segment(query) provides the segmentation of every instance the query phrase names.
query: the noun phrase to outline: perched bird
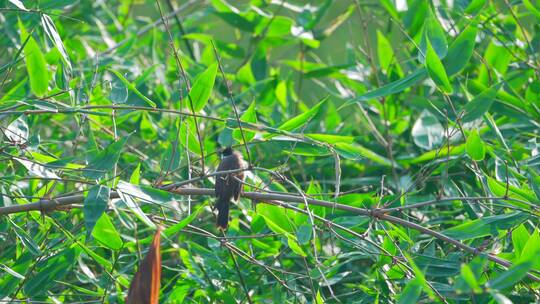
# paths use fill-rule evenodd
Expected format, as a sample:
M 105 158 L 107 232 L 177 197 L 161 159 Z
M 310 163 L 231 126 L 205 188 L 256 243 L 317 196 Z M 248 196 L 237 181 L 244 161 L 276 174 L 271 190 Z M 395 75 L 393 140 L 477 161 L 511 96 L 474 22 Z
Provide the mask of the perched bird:
M 219 229 L 226 230 L 228 225 L 229 217 L 229 207 L 231 199 L 238 200 L 243 187 L 244 173 L 242 170 L 241 172 L 229 173 L 217 175 L 215 184 L 216 204 L 216 208 L 218 211 L 217 222 L 216 224 Z M 237 151 L 235 151 L 229 146 L 222 151 L 222 158 L 216 171 L 227 171 L 246 168 L 245 162 L 241 153 Z

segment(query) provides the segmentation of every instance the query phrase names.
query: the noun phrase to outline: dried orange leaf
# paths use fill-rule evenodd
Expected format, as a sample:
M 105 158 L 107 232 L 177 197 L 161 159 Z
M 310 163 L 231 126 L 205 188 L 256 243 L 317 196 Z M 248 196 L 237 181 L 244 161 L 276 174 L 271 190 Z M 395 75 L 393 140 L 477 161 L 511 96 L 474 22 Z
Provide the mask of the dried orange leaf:
M 145 258 L 140 264 L 139 268 L 132 280 L 126 300 L 126 304 L 142 304 L 146 303 L 151 304 L 158 304 L 159 297 L 161 270 L 160 236 L 161 227 L 159 227 L 155 234 L 150 248 Z

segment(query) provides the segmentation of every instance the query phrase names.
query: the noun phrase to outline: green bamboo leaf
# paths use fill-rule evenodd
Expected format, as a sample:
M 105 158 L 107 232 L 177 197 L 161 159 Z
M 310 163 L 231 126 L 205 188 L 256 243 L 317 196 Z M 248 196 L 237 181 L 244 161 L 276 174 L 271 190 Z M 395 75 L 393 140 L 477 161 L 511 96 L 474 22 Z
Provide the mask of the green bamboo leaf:
M 190 117 L 184 121 L 184 122 L 180 127 L 180 138 L 184 145 L 188 147 L 190 151 L 196 154 L 201 154 L 199 142 L 197 138 L 196 127 L 193 119 Z M 236 119 L 229 119 L 236 122 Z
M 28 297 L 33 297 L 44 294 L 49 290 L 50 286 L 68 274 L 75 263 L 79 250 L 73 248 L 67 248 L 58 252 L 53 256 L 37 264 L 36 274 L 24 284 L 24 292 Z
M 132 197 L 147 203 L 153 203 L 162 205 L 167 206 L 168 203 L 173 200 L 173 193 L 145 185 L 137 185 L 129 183 L 122 181 L 121 180 L 116 188 L 123 192 L 128 193 Z
M 335 135 L 331 134 L 315 134 L 311 133 L 309 134 L 305 134 L 305 136 L 314 140 L 331 144 L 344 143 L 348 144 L 352 144 L 354 141 L 354 137 L 352 136 Z
M 254 32 L 256 27 L 260 20 L 260 18 L 251 18 L 251 16 L 242 14 L 235 12 L 225 12 L 220 11 L 213 13 L 219 17 L 232 26 L 246 32 Z
M 37 256 L 41 255 L 42 253 L 38 245 L 28 233 L 17 225 L 17 224 L 10 219 L 11 226 L 12 226 L 16 236 L 17 236 L 22 243 L 24 248 L 29 251 L 32 255 Z
M 112 79 L 110 83 L 111 87 L 108 98 L 111 100 L 113 104 L 124 104 L 128 100 L 129 94 L 127 85 L 125 83 L 125 78 L 121 78 L 115 73 L 112 74 Z
M 473 15 L 475 15 L 483 8 L 487 1 L 488 0 L 471 0 L 469 4 L 465 9 L 465 13 Z
M 486 285 L 490 289 L 500 290 L 505 289 L 511 287 L 518 282 L 527 275 L 528 271 L 532 268 L 534 262 L 530 261 L 521 262 L 512 266 L 512 267 L 495 278 L 490 280 Z
M 427 72 L 425 68 L 421 68 L 416 70 L 410 74 L 398 80 L 368 92 L 362 95 L 356 97 L 348 101 L 344 105 L 340 107 L 340 109 L 360 101 L 365 101 L 382 97 L 384 97 L 401 92 L 415 84 L 423 80 L 427 76 Z
M 444 58 L 443 62 L 448 76 L 452 76 L 458 73 L 466 66 L 470 59 L 473 53 L 474 49 L 477 32 L 477 28 L 473 25 L 469 25 L 466 29 L 457 36 L 449 48 L 447 56 Z
M 23 43 L 28 39 L 23 51 L 25 57 L 25 61 L 29 79 L 30 79 L 30 88 L 35 95 L 39 97 L 43 96 L 48 90 L 48 86 L 50 77 L 44 56 L 40 48 L 34 38 L 29 36 L 21 20 L 19 18 L 18 23 L 21 34 L 21 43 Z
M 252 123 L 257 123 L 257 114 L 255 109 L 256 105 L 256 101 L 253 101 L 245 112 L 240 116 L 240 120 L 243 122 Z M 234 139 L 238 142 L 242 143 L 243 141 L 242 135 L 239 128 L 235 128 L 235 129 L 232 134 Z M 250 142 L 255 136 L 256 132 L 249 131 L 244 128 L 243 129 L 246 142 Z
M 256 50 L 251 59 L 250 64 L 251 70 L 256 81 L 261 81 L 267 77 L 268 64 L 267 55 L 267 48 L 263 45 L 259 45 Z
M 474 239 L 491 235 L 497 235 L 499 231 L 509 229 L 520 224 L 528 218 L 528 214 L 520 212 L 516 212 L 512 213 L 508 213 L 500 215 L 483 217 L 483 218 L 470 221 L 460 225 L 455 226 L 444 231 L 442 233 L 447 236 L 459 240 L 463 240 Z
M 403 75 L 401 69 L 397 61 L 391 44 L 389 41 L 381 31 L 377 31 L 377 53 L 380 66 L 387 75 L 393 64 L 399 76 Z
M 13 269 L 3 264 L 0 264 L 0 270 L 1 270 L 6 273 L 14 277 L 15 278 L 22 280 L 26 277 L 25 276 L 19 273 Z
M 305 73 L 305 77 L 308 78 L 320 78 L 324 77 L 337 75 L 341 70 L 346 69 L 354 65 L 352 64 L 341 64 L 343 65 L 327 66 L 320 67 L 309 69 L 304 68 L 303 72 Z M 301 67 L 296 68 L 300 71 L 302 71 Z
M 447 149 L 448 148 L 442 149 L 437 149 L 426 152 L 418 156 L 411 159 L 401 161 L 405 164 L 416 164 L 437 159 L 442 159 L 449 156 L 456 156 L 460 155 L 465 152 L 465 144 L 455 146 L 451 146 Z
M 24 144 L 28 141 L 29 135 L 29 129 L 26 116 L 22 115 L 16 119 L 11 122 L 5 130 L 4 133 L 6 137 L 10 142 L 18 144 Z
M 118 232 L 111 221 L 109 216 L 105 213 L 103 213 L 96 223 L 92 232 L 92 236 L 98 241 L 105 246 L 113 250 L 120 250 L 123 246 L 123 242 Z
M 349 159 L 359 159 L 364 157 L 374 162 L 384 166 L 388 166 L 388 167 L 392 166 L 392 162 L 388 159 L 374 152 L 369 149 L 357 144 L 337 143 L 335 145 L 336 151 L 339 155 Z M 397 168 L 400 165 L 395 164 Z
M 481 138 L 477 130 L 473 130 L 469 135 L 466 142 L 466 149 L 467 153 L 471 158 L 472 159 L 476 161 L 480 161 L 484 159 L 486 150 L 484 143 Z
M 28 11 L 28 10 L 24 5 L 21 0 L 9 0 L 9 2 L 10 2 L 18 8 L 24 11 Z
M 156 228 L 156 226 L 141 209 L 137 201 L 135 200 L 141 200 L 147 202 L 155 202 L 152 200 L 156 199 L 157 201 L 162 200 L 161 202 L 169 200 L 163 197 L 172 194 L 163 194 L 161 190 L 153 189 L 157 192 L 151 193 L 145 191 L 141 191 L 141 188 L 135 185 L 132 185 L 124 181 L 120 180 L 117 186 L 117 191 L 120 197 L 120 198 L 135 215 L 148 226 L 154 229 Z
M 205 71 L 200 74 L 195 78 L 193 86 L 189 94 L 193 103 L 194 112 L 195 110 L 197 112 L 203 109 L 206 104 L 207 104 L 214 86 L 216 76 L 218 67 L 217 62 L 208 67 Z
M 59 179 L 60 177 L 52 170 L 34 161 L 29 161 L 25 159 L 17 158 L 14 157 L 13 159 L 16 160 L 24 166 L 28 171 L 32 175 L 40 177 L 47 178 Z
M 520 257 L 520 261 L 525 261 L 530 259 L 530 257 L 537 257 L 540 253 L 540 231 L 538 227 L 537 227 L 530 236 L 527 241 L 523 249 Z M 540 259 L 532 259 L 533 263 L 534 263 L 533 267 L 536 271 L 540 271 Z
M 417 280 L 419 284 L 422 288 L 430 297 L 430 298 L 434 298 L 434 293 L 431 287 L 429 286 L 427 281 L 423 270 L 419 268 L 414 259 L 406 253 L 404 253 L 404 255 L 411 267 L 415 276 L 415 280 Z
M 535 194 L 538 199 L 540 200 L 540 175 L 534 172 L 534 169 L 529 168 L 529 183 Z
M 203 202 L 196 210 L 176 224 L 169 227 L 163 231 L 163 234 L 168 237 L 172 237 L 172 236 L 180 231 L 188 225 L 194 220 L 198 217 L 198 216 L 205 208 L 207 204 Z
M 395 20 L 399 20 L 400 18 L 397 10 L 393 2 L 395 1 L 387 0 L 381 0 L 380 3 Z
M 294 233 L 295 229 L 294 224 L 292 221 L 293 217 L 289 218 L 288 217 L 286 210 L 277 206 L 266 204 L 257 204 L 256 209 L 259 215 L 263 216 L 268 225 L 270 229 L 277 233 L 283 234 L 284 233 Z
M 94 185 L 88 192 L 85 198 L 83 208 L 84 217 L 86 228 L 87 235 L 87 239 L 89 238 L 96 223 L 106 209 L 109 199 L 110 194 L 110 190 L 108 187 L 101 185 Z
M 91 179 L 98 179 L 104 176 L 107 172 L 111 170 L 118 161 L 122 149 L 128 138 L 127 136 L 111 144 L 105 149 L 96 154 L 89 163 L 89 164 L 85 169 L 83 173 L 84 176 Z
M 140 161 L 137 165 L 137 166 L 133 171 L 130 177 L 130 181 L 129 179 L 130 184 L 137 185 L 140 183 L 140 173 L 141 165 Z
M 481 290 L 479 284 L 478 285 L 478 280 L 475 276 L 473 271 L 472 270 L 467 264 L 463 264 L 461 267 L 461 275 L 462 277 L 472 290 L 478 291 L 476 290 Z
M 532 2 L 529 0 L 523 0 L 523 3 L 526 8 L 538 19 L 540 19 L 540 6 L 536 5 Z
M 319 31 L 315 31 L 315 39 L 320 40 L 322 40 L 332 35 L 338 27 L 342 24 L 352 15 L 356 8 L 354 4 L 350 4 L 346 11 L 335 17 L 331 24 L 327 25 L 324 29 L 320 35 Z
M 108 70 L 115 75 L 127 88 L 130 92 L 131 91 L 143 100 L 152 107 L 156 107 L 156 104 L 137 89 L 135 85 L 125 78 L 122 74 L 117 71 L 110 69 Z
M 65 64 L 69 71 L 72 69 L 71 64 L 67 51 L 55 25 L 53 20 L 46 14 L 42 14 L 41 19 L 43 27 L 46 33 L 55 46 L 57 50 L 60 54 L 64 64 Z
M 321 295 L 320 290 L 318 290 L 316 296 L 315 303 L 318 304 L 324 304 L 324 300 Z
M 172 237 L 183 229 L 199 216 L 201 212 L 205 210 L 208 202 L 204 202 L 197 209 L 188 216 L 183 219 L 177 223 L 163 230 L 162 235 L 168 237 L 168 238 Z M 139 244 L 147 244 L 151 243 L 153 239 L 153 235 L 152 235 L 138 241 Z
M 296 235 L 297 241 L 301 244 L 308 244 L 309 242 L 312 238 L 313 230 L 311 225 L 305 224 L 303 224 L 299 226 L 297 232 L 296 230 Z M 303 216 L 303 220 L 308 220 L 306 215 L 299 213 L 296 214 Z
M 436 116 L 426 109 L 424 109 L 414 124 L 411 133 L 414 142 L 417 146 L 427 150 L 430 150 L 440 146 L 442 144 L 444 136 L 444 129 L 442 125 L 438 120 Z
M 510 50 L 506 47 L 492 40 L 486 49 L 485 49 L 482 62 L 483 64 L 479 66 L 478 76 L 478 80 L 482 84 L 486 86 L 490 83 L 490 79 L 494 73 L 503 76 L 505 75 L 512 60 L 512 54 Z
M 434 49 L 432 47 L 428 40 L 427 42 L 426 57 L 426 66 L 428 73 L 430 77 L 434 82 L 437 86 L 440 89 L 444 92 L 449 94 L 452 93 L 452 87 L 448 78 L 446 72 L 442 63 Z
M 489 188 L 494 195 L 502 197 L 507 196 L 525 202 L 540 204 L 540 200 L 537 199 L 533 191 L 529 190 L 525 188 L 517 187 L 511 184 L 507 184 L 506 182 L 496 180 L 488 176 L 487 179 Z M 511 204 L 526 209 L 531 208 L 525 203 L 515 201 L 507 201 Z
M 288 120 L 288 121 L 282 124 L 278 129 L 280 130 L 287 131 L 291 131 L 303 125 L 313 118 L 318 112 L 320 108 L 328 99 L 328 97 L 326 97 L 317 104 L 309 110 Z
M 470 102 L 465 105 L 464 110 L 465 113 L 462 118 L 462 122 L 469 122 L 479 118 L 487 112 L 489 111 L 501 86 L 501 84 L 497 84 L 483 91 L 478 95 L 473 98 Z
M 428 44 L 432 47 L 439 59 L 440 58 L 444 58 L 447 54 L 448 49 L 448 45 L 445 34 L 445 30 L 443 29 L 434 13 L 430 10 L 428 10 L 428 16 L 425 21 L 423 31 L 422 38 L 420 42 L 420 51 L 419 58 L 421 62 L 424 62 L 424 56 L 427 56 Z
M 528 231 L 524 224 L 520 225 L 520 226 L 513 230 L 511 235 L 512 239 L 512 243 L 514 247 L 516 256 L 518 256 L 518 257 L 523 253 L 523 249 L 524 249 L 527 243 L 531 238 L 531 236 Z
M 420 282 L 419 284 L 419 279 L 414 279 L 412 280 L 411 280 L 406 284 L 404 289 L 402 293 L 398 296 L 398 304 L 403 304 L 416 303 L 421 294 L 422 290 L 422 286 Z
M 409 34 L 413 37 L 416 36 L 426 22 L 427 16 L 430 12 L 429 13 L 430 7 L 429 2 L 424 0 L 414 0 L 410 1 L 407 1 L 407 6 L 408 8 L 406 13 L 403 17 L 403 23 L 407 29 Z
M 295 236 L 291 234 L 288 234 L 287 237 L 287 242 L 292 251 L 298 255 L 304 257 L 308 256 L 307 255 L 298 242 Z
M 212 35 L 200 33 L 190 33 L 182 36 L 183 39 L 188 39 L 198 41 L 203 43 L 206 45 L 210 45 L 214 43 L 218 51 L 226 58 L 234 57 L 239 58 L 243 58 L 245 55 L 245 51 L 237 44 L 232 43 L 228 43 L 215 39 Z

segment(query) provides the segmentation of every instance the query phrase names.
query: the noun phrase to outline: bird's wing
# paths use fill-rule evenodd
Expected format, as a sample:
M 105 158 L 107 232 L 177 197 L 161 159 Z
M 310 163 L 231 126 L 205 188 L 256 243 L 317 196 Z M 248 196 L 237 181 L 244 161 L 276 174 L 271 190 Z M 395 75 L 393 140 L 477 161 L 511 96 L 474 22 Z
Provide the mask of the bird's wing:
M 234 186 L 233 184 L 234 190 L 233 188 L 234 199 L 235 201 L 239 201 L 238 200 L 242 191 L 243 185 L 244 184 L 240 181 L 235 179 L 234 182 Z M 239 177 L 236 178 L 239 178 L 240 180 L 244 180 Z
M 216 176 L 215 185 L 215 190 L 216 196 L 221 197 L 228 197 L 228 199 L 232 198 L 234 192 L 230 185 L 232 178 L 225 174 L 221 174 Z M 222 159 L 216 171 L 226 171 L 236 169 L 235 160 L 232 156 L 227 156 Z

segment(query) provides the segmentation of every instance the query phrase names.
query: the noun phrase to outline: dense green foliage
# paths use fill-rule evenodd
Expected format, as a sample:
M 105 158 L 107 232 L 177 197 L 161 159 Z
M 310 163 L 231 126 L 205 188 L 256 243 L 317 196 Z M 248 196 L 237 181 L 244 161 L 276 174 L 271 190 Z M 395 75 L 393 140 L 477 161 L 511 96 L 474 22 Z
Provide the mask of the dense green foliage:
M 540 143 L 540 0 L 370 1 L 242 1 L 113 1 L 1 0 L 0 13 L 0 298 L 68 303 L 123 302 L 132 277 L 151 240 L 157 224 L 163 226 L 161 303 L 273 303 L 408 303 L 423 302 L 528 303 L 540 301 Z M 161 186 L 196 178 L 184 188 L 213 188 L 215 171 L 221 146 L 234 145 L 255 168 L 247 174 L 245 191 L 269 195 L 257 201 L 245 197 L 232 206 L 230 228 L 224 235 L 216 229 L 212 195 L 189 195 L 167 192 Z M 53 210 L 38 211 L 51 202 L 71 203 Z M 284 191 L 294 199 L 271 200 Z M 306 209 L 308 198 L 324 201 Z

